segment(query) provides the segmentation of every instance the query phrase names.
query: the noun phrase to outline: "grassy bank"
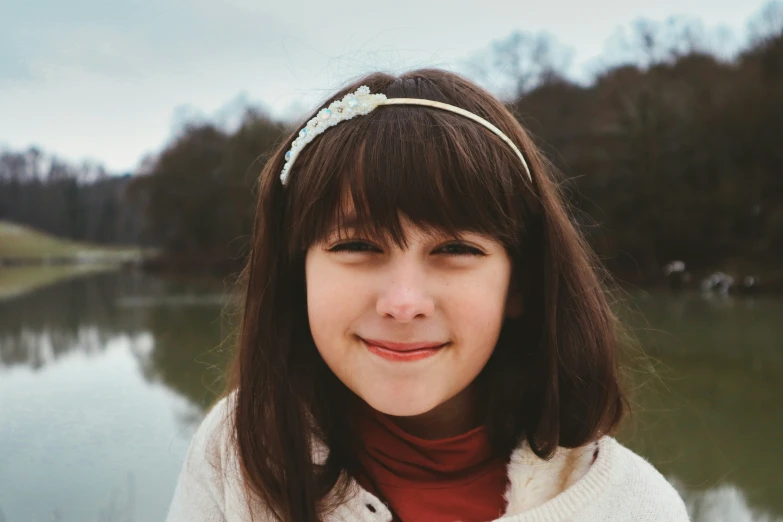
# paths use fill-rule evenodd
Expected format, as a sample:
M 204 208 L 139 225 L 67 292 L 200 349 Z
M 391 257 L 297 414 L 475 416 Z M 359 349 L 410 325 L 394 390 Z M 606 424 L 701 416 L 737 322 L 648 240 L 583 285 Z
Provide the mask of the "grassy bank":
M 140 260 L 143 255 L 142 249 L 135 247 L 110 247 L 78 242 L 56 237 L 27 227 L 6 221 L 0 221 L 0 265 L 80 264 L 116 264 L 132 262 Z

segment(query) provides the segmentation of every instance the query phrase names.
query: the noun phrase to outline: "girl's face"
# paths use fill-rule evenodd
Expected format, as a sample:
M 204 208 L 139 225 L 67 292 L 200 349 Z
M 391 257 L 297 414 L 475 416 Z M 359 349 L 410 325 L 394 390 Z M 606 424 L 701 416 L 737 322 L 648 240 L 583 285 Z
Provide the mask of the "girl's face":
M 475 379 L 487 362 L 495 347 L 505 315 L 517 315 L 522 312 L 518 298 L 509 299 L 511 261 L 504 247 L 494 239 L 476 233 L 465 233 L 460 240 L 424 233 L 402 217 L 408 247 L 386 246 L 349 228 L 309 247 L 305 264 L 309 323 L 314 341 L 326 364 L 349 389 L 378 411 L 392 416 L 413 416 L 428 412 L 461 392 Z

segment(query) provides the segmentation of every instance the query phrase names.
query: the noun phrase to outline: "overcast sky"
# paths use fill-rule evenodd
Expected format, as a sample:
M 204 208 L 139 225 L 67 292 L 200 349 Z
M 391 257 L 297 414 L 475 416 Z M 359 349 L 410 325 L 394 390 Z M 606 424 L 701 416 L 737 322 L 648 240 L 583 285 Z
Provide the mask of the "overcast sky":
M 725 26 L 723 47 L 743 45 L 746 23 L 767 3 L 761 0 L 469 0 L 328 1 L 324 0 L 123 0 L 0 0 L 0 146 L 22 149 L 34 144 L 67 160 L 97 159 L 113 172 L 132 171 L 144 154 L 158 152 L 170 138 L 175 123 L 195 113 L 215 117 L 247 102 L 264 106 L 276 117 L 302 113 L 351 78 L 376 68 L 396 72 L 415 67 L 436 66 L 458 70 L 468 58 L 515 30 L 551 33 L 560 43 L 573 49 L 571 76 L 585 78 L 618 29 L 642 17 L 662 21 L 674 15 L 697 18 L 710 30 Z

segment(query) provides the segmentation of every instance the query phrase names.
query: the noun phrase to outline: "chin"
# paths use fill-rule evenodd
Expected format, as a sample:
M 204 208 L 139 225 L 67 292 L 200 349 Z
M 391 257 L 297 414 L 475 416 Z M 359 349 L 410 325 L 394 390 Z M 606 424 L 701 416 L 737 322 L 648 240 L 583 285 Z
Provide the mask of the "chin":
M 390 393 L 380 396 L 375 394 L 369 395 L 360 395 L 362 399 L 374 409 L 384 414 L 399 417 L 410 417 L 420 415 L 428 412 L 439 405 L 440 401 L 430 399 L 426 400 L 421 396 L 409 396 L 409 394 L 394 394 Z

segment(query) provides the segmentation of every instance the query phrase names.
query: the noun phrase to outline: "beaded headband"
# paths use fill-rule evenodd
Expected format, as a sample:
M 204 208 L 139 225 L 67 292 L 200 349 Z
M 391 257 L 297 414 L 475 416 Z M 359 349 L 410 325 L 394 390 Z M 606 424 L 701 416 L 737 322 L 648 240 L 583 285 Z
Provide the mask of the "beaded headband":
M 303 148 L 315 138 L 329 128 L 354 117 L 367 114 L 380 105 L 416 105 L 432 107 L 452 112 L 468 118 L 484 126 L 503 140 L 516 153 L 524 168 L 529 180 L 532 184 L 532 177 L 525 158 L 513 142 L 498 128 L 486 120 L 464 109 L 448 104 L 431 100 L 411 98 L 395 98 L 389 99 L 383 94 L 371 94 L 368 86 L 361 86 L 353 93 L 331 103 L 328 108 L 321 109 L 299 132 L 299 136 L 292 142 L 291 147 L 285 154 L 285 162 L 280 175 L 281 182 L 285 186 L 292 165 Z

